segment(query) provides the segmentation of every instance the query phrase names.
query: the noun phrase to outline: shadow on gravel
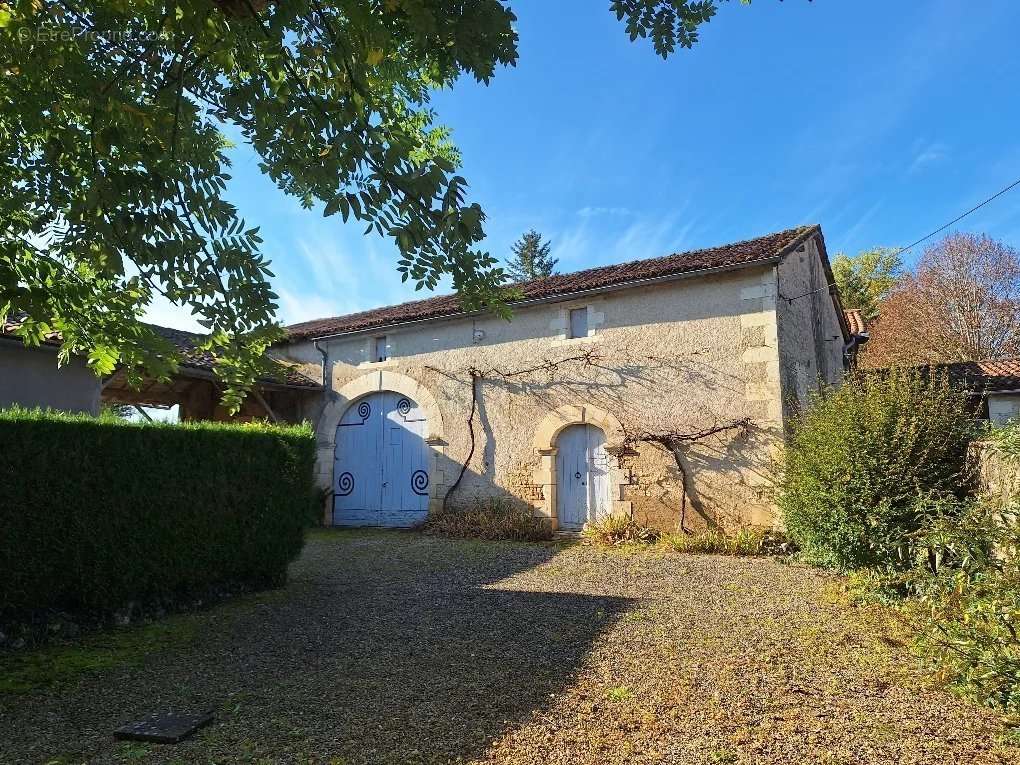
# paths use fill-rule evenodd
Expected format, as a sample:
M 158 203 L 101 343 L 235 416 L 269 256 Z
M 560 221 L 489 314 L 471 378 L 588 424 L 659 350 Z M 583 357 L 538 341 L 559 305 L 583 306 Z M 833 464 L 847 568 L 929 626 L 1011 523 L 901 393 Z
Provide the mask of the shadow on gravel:
M 351 611 L 330 620 L 328 639 L 319 633 L 313 638 L 325 651 L 316 668 L 294 666 L 293 671 L 306 674 L 276 691 L 275 714 L 314 716 L 314 723 L 304 730 L 308 754 L 339 754 L 349 762 L 442 762 L 468 760 L 481 755 L 492 740 L 540 711 L 552 695 L 569 685 L 593 644 L 631 605 L 630 599 L 551 592 L 522 592 L 483 587 L 549 560 L 559 551 L 554 547 L 502 545 L 425 540 L 381 549 L 371 565 L 360 565 L 356 557 L 342 567 L 348 579 L 337 594 Z M 434 560 L 430 554 L 438 543 L 456 564 Z
M 625 598 L 500 589 L 499 581 L 552 559 L 560 550 L 555 546 L 462 542 L 405 533 L 343 532 L 314 535 L 294 568 L 288 589 L 263 600 L 254 599 L 236 613 L 208 611 L 194 645 L 153 656 L 142 666 L 87 677 L 77 686 L 0 705 L 2 727 L 10 731 L 0 762 L 39 762 L 61 754 L 72 761 L 119 762 L 130 753 L 111 740 L 109 731 L 140 713 L 176 708 L 217 710 L 217 722 L 181 745 L 148 747 L 146 762 L 446 763 L 482 756 L 491 741 L 540 712 L 554 694 L 569 686 L 592 646 L 633 603 Z

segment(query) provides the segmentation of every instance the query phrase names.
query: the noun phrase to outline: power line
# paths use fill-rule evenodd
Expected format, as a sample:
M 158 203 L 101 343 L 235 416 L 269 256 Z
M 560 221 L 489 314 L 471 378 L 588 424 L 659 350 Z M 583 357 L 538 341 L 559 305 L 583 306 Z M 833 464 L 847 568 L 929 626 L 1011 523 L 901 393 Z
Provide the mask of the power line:
M 1020 185 L 1020 178 L 944 225 L 912 243 L 895 251 L 893 255 L 898 256 L 947 229 L 1001 196 Z M 790 303 L 796 300 L 835 286 L 835 282 L 793 297 L 778 296 Z
M 899 255 L 911 249 L 917 245 L 938 234 L 952 226 L 997 198 L 1005 194 L 1014 188 L 1020 185 L 1020 178 L 1011 184 L 951 221 L 909 245 L 898 250 L 894 254 Z

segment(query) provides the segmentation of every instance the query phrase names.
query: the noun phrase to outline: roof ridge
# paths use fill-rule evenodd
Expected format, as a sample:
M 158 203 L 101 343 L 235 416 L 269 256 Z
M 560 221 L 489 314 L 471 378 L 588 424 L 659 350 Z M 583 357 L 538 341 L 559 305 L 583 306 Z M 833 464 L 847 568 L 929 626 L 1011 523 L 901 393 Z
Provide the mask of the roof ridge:
M 601 265 L 562 274 L 557 274 L 507 285 L 526 293 L 523 301 L 564 296 L 578 292 L 698 271 L 747 266 L 761 260 L 782 257 L 821 230 L 820 224 L 806 224 L 725 244 L 672 253 L 654 257 Z M 463 313 L 456 292 L 436 295 L 329 317 L 308 320 L 285 326 L 291 341 L 340 332 L 366 330 L 405 322 L 450 317 Z M 578 281 L 618 273 L 620 277 L 590 286 L 571 286 Z M 660 273 L 654 273 L 656 265 L 668 266 L 678 260 L 675 268 L 666 268 Z M 731 261 L 722 256 L 715 263 L 711 256 L 721 256 L 733 252 L 735 256 Z M 702 264 L 697 262 L 699 258 L 710 262 Z M 756 252 L 759 246 L 766 252 Z M 756 250 L 749 255 L 744 250 Z M 556 289 L 563 284 L 566 289 Z

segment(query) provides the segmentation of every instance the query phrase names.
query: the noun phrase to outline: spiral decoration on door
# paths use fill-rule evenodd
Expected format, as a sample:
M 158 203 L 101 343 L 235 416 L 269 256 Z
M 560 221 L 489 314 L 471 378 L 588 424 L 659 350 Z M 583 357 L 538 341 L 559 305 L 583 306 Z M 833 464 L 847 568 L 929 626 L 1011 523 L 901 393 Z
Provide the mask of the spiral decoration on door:
M 352 493 L 354 486 L 354 476 L 349 472 L 342 472 L 337 479 L 337 487 L 336 494 L 340 496 L 347 496 Z
M 428 492 L 429 480 L 428 474 L 422 470 L 416 470 L 411 477 L 411 483 L 412 489 L 418 496 L 427 496 Z
M 406 417 L 411 411 L 412 405 L 409 399 L 405 398 L 402 398 L 397 402 L 396 407 L 398 412 L 402 417 Z

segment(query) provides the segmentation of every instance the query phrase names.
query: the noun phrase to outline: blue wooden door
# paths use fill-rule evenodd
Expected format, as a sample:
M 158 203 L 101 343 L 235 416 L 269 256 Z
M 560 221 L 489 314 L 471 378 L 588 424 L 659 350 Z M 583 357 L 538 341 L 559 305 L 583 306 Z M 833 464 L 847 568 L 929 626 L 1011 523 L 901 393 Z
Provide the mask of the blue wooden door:
M 337 428 L 334 474 L 334 525 L 369 525 L 407 527 L 424 520 L 427 513 L 429 496 L 429 452 L 424 440 L 426 420 L 418 405 L 406 397 L 392 392 L 381 392 L 365 398 L 348 409 Z
M 566 530 L 580 530 L 587 522 L 600 520 L 608 515 L 610 510 L 609 457 L 605 450 L 605 435 L 600 429 L 590 425 L 573 425 L 561 431 L 557 440 L 557 513 L 559 528 Z

